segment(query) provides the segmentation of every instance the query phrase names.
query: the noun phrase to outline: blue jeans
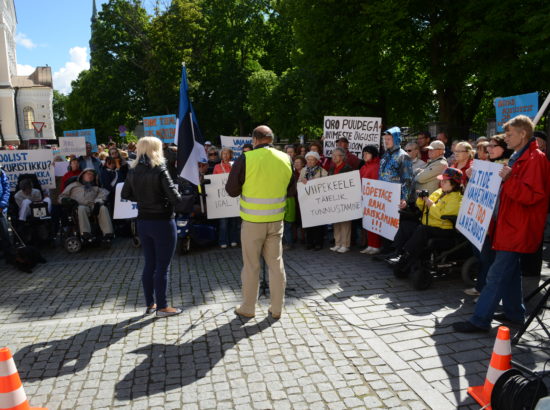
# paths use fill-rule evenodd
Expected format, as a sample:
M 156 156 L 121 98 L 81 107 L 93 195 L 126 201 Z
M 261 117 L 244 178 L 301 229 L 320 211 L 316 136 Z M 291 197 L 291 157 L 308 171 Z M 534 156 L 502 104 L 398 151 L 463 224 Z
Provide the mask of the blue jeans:
M 145 260 L 145 264 L 142 275 L 142 281 L 145 297 L 146 305 L 151 306 L 156 302 L 158 310 L 168 307 L 166 296 L 167 291 L 168 275 L 171 259 L 174 253 L 176 245 L 176 225 L 174 219 L 166 220 L 143 220 L 137 219 L 137 226 Z
M 239 218 L 235 217 L 233 218 L 225 218 L 219 219 L 219 245 L 228 245 L 232 243 L 238 243 L 240 234 L 239 227 Z
M 496 251 L 495 259 L 487 274 L 486 284 L 482 291 L 476 306 L 474 314 L 470 319 L 471 323 L 481 328 L 488 329 L 491 327 L 491 322 L 496 309 L 500 301 L 502 301 L 505 316 L 510 320 L 517 322 L 524 322 L 525 309 L 523 302 L 520 261 L 521 254 L 516 252 L 502 251 Z
M 475 287 L 476 290 L 481 293 L 486 283 L 487 274 L 489 270 L 495 259 L 495 252 L 492 248 L 492 241 L 487 234 L 484 241 L 481 252 L 473 245 L 472 246 L 474 256 L 478 259 L 479 263 L 479 268 L 477 280 Z
M 294 222 L 288 222 L 284 221 L 284 225 L 283 240 L 286 245 L 291 246 L 292 246 L 294 242 L 293 235 L 293 226 Z

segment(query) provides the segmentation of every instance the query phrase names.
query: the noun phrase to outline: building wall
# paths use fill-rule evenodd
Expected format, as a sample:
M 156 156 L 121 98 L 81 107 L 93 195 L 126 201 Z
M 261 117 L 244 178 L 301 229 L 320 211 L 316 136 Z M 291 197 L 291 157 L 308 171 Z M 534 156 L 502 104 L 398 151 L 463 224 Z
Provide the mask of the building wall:
M 46 87 L 33 87 L 31 88 L 20 88 L 17 97 L 17 112 L 19 123 L 21 140 L 35 139 L 35 135 L 34 128 L 25 129 L 25 120 L 24 113 L 25 107 L 29 107 L 33 109 L 35 122 L 46 122 L 42 132 L 44 139 L 56 139 L 54 127 L 52 106 L 53 102 L 53 89 Z

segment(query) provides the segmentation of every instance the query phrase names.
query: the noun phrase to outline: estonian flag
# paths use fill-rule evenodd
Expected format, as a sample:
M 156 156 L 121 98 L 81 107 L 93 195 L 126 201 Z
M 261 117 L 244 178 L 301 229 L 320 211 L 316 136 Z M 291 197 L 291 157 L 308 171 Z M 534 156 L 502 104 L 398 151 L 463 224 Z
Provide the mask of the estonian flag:
M 178 117 L 176 124 L 176 131 L 175 142 L 178 148 L 177 155 L 177 171 L 179 175 L 195 185 L 200 185 L 199 177 L 198 162 L 205 157 L 205 147 L 198 142 L 203 140 L 198 124 L 198 122 L 188 95 L 188 87 L 185 63 L 182 68 Z

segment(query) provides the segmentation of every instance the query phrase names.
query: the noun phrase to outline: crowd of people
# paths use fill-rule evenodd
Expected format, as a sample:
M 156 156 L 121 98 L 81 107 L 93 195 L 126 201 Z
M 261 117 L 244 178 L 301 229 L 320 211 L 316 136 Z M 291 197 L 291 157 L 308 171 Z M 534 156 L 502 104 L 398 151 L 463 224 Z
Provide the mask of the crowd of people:
M 494 295 L 508 299 L 506 317 L 519 323 L 522 313 L 516 294 L 508 296 L 507 289 L 518 282 L 517 269 L 507 275 L 506 283 L 496 280 L 495 266 L 505 263 L 517 263 L 521 272 L 521 254 L 535 254 L 542 261 L 542 232 L 529 224 L 537 222 L 544 227 L 548 208 L 548 174 L 546 154 L 546 134 L 534 130 L 533 122 L 526 117 L 520 115 L 505 125 L 505 133 L 470 141 L 455 141 L 451 143 L 445 133 L 440 131 L 434 139 L 426 130 L 404 142 L 399 127 L 393 127 L 383 132 L 381 145 L 365 145 L 360 157 L 350 152 L 347 138 L 339 138 L 330 156 L 324 156 L 323 141 L 286 145 L 283 150 L 289 163 L 290 181 L 282 209 L 283 245 L 287 252 L 301 242 L 309 250 L 321 251 L 326 245 L 334 253 L 348 253 L 354 246 L 365 255 L 382 255 L 391 266 L 408 267 L 422 256 L 424 246 L 430 238 L 446 239 L 455 233 L 453 218 L 458 215 L 463 192 L 471 176 L 473 159 L 503 164 L 503 187 L 491 227 L 481 251 L 472 246 L 473 251 L 481 262 L 476 287 L 464 291 L 469 295 L 479 297 L 485 307 L 469 322 L 458 326 L 458 331 L 478 331 L 487 329 L 487 312 L 495 309 Z M 147 264 L 144 285 L 148 309 L 168 315 L 178 313 L 177 309 L 168 307 L 163 296 L 152 297 L 157 286 L 165 288 L 166 282 L 153 285 L 155 268 L 167 273 L 174 244 L 165 240 L 173 237 L 174 228 L 172 217 L 179 195 L 171 182 L 176 179 L 176 155 L 173 148 L 148 137 L 140 140 L 141 150 L 133 143 L 120 147 L 113 143 L 98 146 L 97 152 L 92 152 L 92 146 L 87 143 L 85 155 L 66 158 L 56 157 L 55 161 L 67 161 L 67 173 L 56 178 L 56 189 L 42 190 L 29 179 L 20 180 L 13 201 L 16 211 L 13 215 L 24 228 L 30 217 L 33 204 L 42 202 L 51 216 L 53 236 L 59 231 L 64 205 L 71 204 L 76 206 L 80 233 L 84 240 L 91 240 L 90 216 L 94 216 L 105 242 L 111 242 L 116 231 L 112 219 L 116 185 L 124 181 L 123 198 L 136 200 L 140 214 L 153 222 L 148 225 L 142 221 L 138 226 L 147 260 L 152 261 L 159 252 L 166 256 L 158 268 L 159 260 Z M 395 239 L 390 241 L 362 228 L 361 220 L 339 222 L 328 226 L 302 227 L 299 201 L 297 197 L 297 184 L 306 184 L 311 180 L 348 172 L 358 170 L 362 177 L 400 184 L 400 226 Z M 234 153 L 230 148 L 218 149 L 208 141 L 204 144 L 205 154 L 197 164 L 202 178 L 210 174 L 243 174 L 241 162 L 233 161 Z M 506 228 L 498 229 L 500 218 L 518 219 L 518 215 L 529 213 L 528 228 L 537 234 L 515 247 L 501 245 Z M 217 219 L 218 244 L 222 249 L 240 246 L 242 217 Z M 0 209 L 9 208 L 9 187 L 3 171 Z M 9 241 L 6 218 L 2 216 L 0 225 L 2 242 Z M 162 177 L 160 186 L 147 182 L 152 169 Z M 243 181 L 230 177 L 232 184 L 227 186 L 228 192 L 240 192 L 236 185 L 243 186 Z M 158 205 L 158 198 L 150 201 L 155 196 L 165 196 L 163 206 Z M 256 148 L 248 143 L 243 148 L 243 154 Z M 517 235 L 509 222 L 506 234 Z M 487 289 L 491 289 L 492 300 L 487 303 Z M 150 186 L 149 190 L 135 187 L 141 183 Z M 538 167 L 535 171 L 523 171 L 534 164 Z M 532 161 L 525 162 L 526 154 Z

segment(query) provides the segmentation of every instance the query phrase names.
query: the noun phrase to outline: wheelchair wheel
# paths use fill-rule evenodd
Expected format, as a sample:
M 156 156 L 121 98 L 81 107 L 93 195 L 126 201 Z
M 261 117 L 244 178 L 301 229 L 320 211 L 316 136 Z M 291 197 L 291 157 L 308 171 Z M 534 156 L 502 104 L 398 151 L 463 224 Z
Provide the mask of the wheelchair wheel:
M 416 290 L 424 290 L 430 287 L 433 279 L 431 274 L 426 268 L 425 270 L 422 266 L 418 266 L 413 268 L 411 275 L 411 278 L 413 286 Z
M 474 256 L 472 256 L 466 260 L 461 269 L 461 275 L 464 282 L 468 287 L 475 287 L 477 278 L 479 271 L 479 260 Z
M 65 239 L 64 244 L 65 249 L 70 253 L 76 253 L 80 251 L 82 247 L 82 244 L 79 238 L 74 236 L 72 236 Z
M 398 264 L 396 264 L 393 268 L 393 273 L 396 278 L 401 279 L 407 278 L 409 273 L 409 267 L 407 263 L 405 266 Z
M 191 246 L 191 238 L 188 236 L 184 238 L 179 239 L 179 250 L 181 255 L 185 255 L 188 253 L 189 253 Z

